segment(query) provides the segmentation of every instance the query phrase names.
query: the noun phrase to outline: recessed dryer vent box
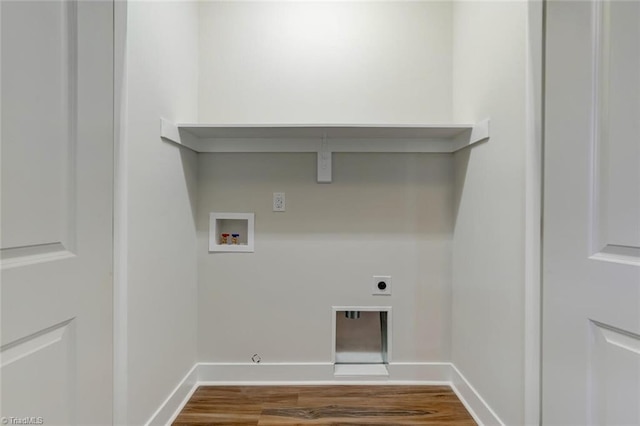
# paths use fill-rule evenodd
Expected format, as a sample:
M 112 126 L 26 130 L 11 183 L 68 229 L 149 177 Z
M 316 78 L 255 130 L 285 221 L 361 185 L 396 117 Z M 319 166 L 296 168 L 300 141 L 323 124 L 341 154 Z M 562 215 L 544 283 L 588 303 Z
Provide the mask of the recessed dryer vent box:
M 210 215 L 209 252 L 254 252 L 254 213 L 235 213 L 213 212 Z
M 335 375 L 353 376 L 358 375 L 388 375 L 387 365 L 390 357 L 390 308 L 370 307 L 334 307 L 334 349 Z

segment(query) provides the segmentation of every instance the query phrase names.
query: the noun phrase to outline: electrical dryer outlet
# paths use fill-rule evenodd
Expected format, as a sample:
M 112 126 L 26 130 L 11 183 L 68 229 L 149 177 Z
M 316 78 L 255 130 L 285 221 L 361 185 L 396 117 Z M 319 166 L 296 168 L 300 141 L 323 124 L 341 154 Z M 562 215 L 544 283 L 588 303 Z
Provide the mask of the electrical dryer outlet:
M 391 295 L 392 276 L 373 276 L 372 289 L 372 295 Z

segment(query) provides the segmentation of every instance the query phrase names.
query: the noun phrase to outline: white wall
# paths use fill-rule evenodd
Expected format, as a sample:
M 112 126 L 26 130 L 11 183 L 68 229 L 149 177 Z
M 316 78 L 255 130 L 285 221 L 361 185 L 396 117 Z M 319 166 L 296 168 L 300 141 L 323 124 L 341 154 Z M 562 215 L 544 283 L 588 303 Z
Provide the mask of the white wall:
M 449 122 L 451 110 L 451 2 L 271 2 L 244 2 L 202 2 L 200 10 L 200 121 L 226 123 L 250 122 L 257 123 L 399 123 Z
M 453 246 L 452 361 L 504 422 L 511 425 L 524 424 L 524 318 L 525 176 L 526 106 L 527 2 L 456 2 L 454 6 L 453 116 L 456 121 L 474 121 L 491 116 L 491 138 L 489 142 L 455 154 L 456 184 L 455 228 Z
M 249 362 L 253 353 L 260 353 L 263 362 L 331 362 L 331 305 L 393 306 L 393 361 L 446 361 L 450 359 L 450 264 L 453 217 L 453 159 L 450 155 L 430 154 L 334 154 L 333 184 L 316 184 L 316 154 L 200 154 L 198 203 L 199 303 L 199 360 L 206 362 Z M 255 212 L 255 253 L 207 253 L 208 215 L 210 211 Z M 391 275 L 393 279 L 392 296 L 372 296 L 372 275 Z M 272 212 L 272 192 L 286 192 L 287 212 Z
M 198 226 L 200 269 L 199 304 L 199 360 L 207 362 L 249 362 L 252 354 L 259 352 L 264 362 L 331 362 L 331 305 L 392 305 L 394 330 L 393 361 L 441 361 L 449 359 L 450 258 L 452 226 L 452 158 L 438 155 L 334 155 L 334 184 L 317 185 L 314 154 L 208 155 L 199 156 Z M 451 117 L 451 2 L 203 2 L 200 8 L 200 81 L 199 118 L 201 122 L 245 123 L 374 123 L 449 122 Z M 256 212 L 256 254 L 211 254 L 207 252 L 208 215 L 210 211 Z M 371 296 L 372 275 L 393 275 L 392 297 Z M 288 210 L 284 213 L 272 213 L 272 192 L 286 191 Z
M 126 354 L 126 374 L 127 414 L 117 416 L 128 424 L 140 424 L 146 422 L 196 361 L 196 300 L 197 272 L 195 223 L 196 154 L 162 141 L 159 136 L 159 117 L 177 121 L 195 121 L 197 117 L 197 81 L 198 69 L 197 4 L 189 2 L 145 2 L 129 1 L 128 6 L 126 92 L 124 103 L 124 164 L 126 179 L 127 248 L 125 296 L 127 325 Z
M 525 185 L 527 2 L 266 2 L 130 3 L 129 70 L 129 242 L 129 418 L 132 424 L 146 419 L 195 360 L 196 329 L 199 362 L 248 362 L 257 351 L 265 362 L 330 362 L 331 305 L 393 305 L 393 361 L 453 361 L 507 425 L 524 423 L 524 355 Z M 334 184 L 316 185 L 314 154 L 210 154 L 194 155 L 158 141 L 156 120 L 161 116 L 170 120 L 230 123 L 349 123 L 472 122 L 492 117 L 491 141 L 455 155 L 334 154 Z M 212 211 L 256 212 L 256 252 L 252 254 L 207 253 L 208 213 Z M 394 277 L 393 296 L 385 298 L 370 296 L 371 275 L 388 274 Z M 271 195 L 275 191 L 287 193 L 287 213 L 271 212 Z M 197 198 L 196 230 L 192 220 Z

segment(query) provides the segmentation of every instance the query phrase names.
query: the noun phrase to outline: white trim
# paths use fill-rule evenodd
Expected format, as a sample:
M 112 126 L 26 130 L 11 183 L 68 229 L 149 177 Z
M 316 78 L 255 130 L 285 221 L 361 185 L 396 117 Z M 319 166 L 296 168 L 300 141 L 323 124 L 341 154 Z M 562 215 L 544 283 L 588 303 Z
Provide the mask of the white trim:
M 127 1 L 113 1 L 114 37 L 114 146 L 113 245 L 113 419 L 114 425 L 128 425 L 128 283 L 127 279 L 128 233 L 127 221 L 128 201 L 127 142 L 126 138 L 127 96 L 127 75 L 126 71 L 127 43 L 127 21 L 128 5 Z
M 453 364 L 451 364 L 451 387 L 470 414 L 479 425 L 490 426 L 503 426 L 505 425 L 493 410 L 476 390 Z
M 528 0 L 526 75 L 526 100 L 525 179 L 525 200 L 524 317 L 524 331 L 523 335 L 524 355 L 524 425 L 533 426 L 540 424 L 540 394 L 541 358 L 540 353 L 541 331 L 541 271 L 542 175 L 543 161 L 542 157 L 543 83 L 543 69 L 544 5 L 538 0 Z
M 451 381 L 451 363 L 447 362 L 393 362 L 388 365 L 389 375 L 390 379 L 388 384 L 395 384 L 410 383 L 429 385 L 450 385 Z
M 390 363 L 387 367 L 390 374 L 383 379 L 379 376 L 359 376 L 355 378 L 351 376 L 334 376 L 334 363 L 319 362 L 315 363 L 262 363 L 258 364 L 246 363 L 199 363 L 199 383 L 205 385 L 244 385 L 277 384 L 281 385 L 292 384 L 302 385 L 319 384 L 406 384 L 416 383 L 434 385 L 450 384 L 450 363 Z
M 145 426 L 156 425 L 170 425 L 175 419 L 187 403 L 199 385 L 198 376 L 199 364 L 196 363 L 189 371 L 146 423 Z
M 169 425 L 174 421 L 199 386 L 272 386 L 301 385 L 305 386 L 322 385 L 446 385 L 451 387 L 478 425 L 505 425 L 455 366 L 448 362 L 401 362 L 388 364 L 389 376 L 383 379 L 379 376 L 348 378 L 335 377 L 333 373 L 333 362 L 301 363 L 196 363 L 151 417 L 145 425 Z
M 199 363 L 199 381 L 207 384 L 246 384 L 260 382 L 276 383 L 281 382 L 292 383 L 325 381 L 333 378 L 333 363 L 323 362 L 316 363 Z

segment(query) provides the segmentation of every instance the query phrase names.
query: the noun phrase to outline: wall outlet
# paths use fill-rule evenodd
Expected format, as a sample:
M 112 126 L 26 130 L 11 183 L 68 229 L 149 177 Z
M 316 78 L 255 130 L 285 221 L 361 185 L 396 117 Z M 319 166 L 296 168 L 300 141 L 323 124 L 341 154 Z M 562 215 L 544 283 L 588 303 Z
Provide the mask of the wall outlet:
M 283 212 L 286 210 L 285 199 L 285 193 L 283 192 L 274 192 L 273 195 L 273 211 L 276 212 Z
M 372 287 L 372 295 L 391 295 L 392 276 L 373 276 Z

